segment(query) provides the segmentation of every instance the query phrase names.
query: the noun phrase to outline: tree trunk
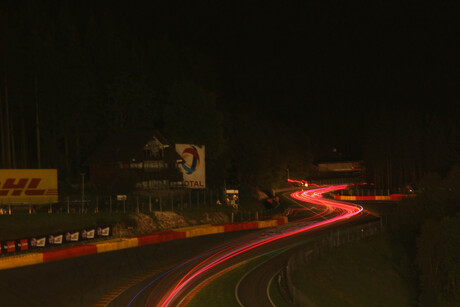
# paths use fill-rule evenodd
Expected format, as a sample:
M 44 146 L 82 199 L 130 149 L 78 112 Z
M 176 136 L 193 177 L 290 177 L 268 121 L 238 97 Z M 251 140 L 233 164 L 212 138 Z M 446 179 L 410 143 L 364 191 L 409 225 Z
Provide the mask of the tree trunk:
M 66 173 L 66 177 L 69 177 L 70 173 L 70 165 L 69 148 L 69 144 L 68 135 L 66 134 L 64 138 L 65 146 L 65 161 Z
M 4 77 L 4 89 L 5 111 L 5 116 L 4 121 L 5 125 L 6 147 L 5 145 L 6 153 L 6 162 L 5 167 L 7 168 L 11 168 L 11 158 L 12 160 L 11 151 L 11 141 L 9 112 L 8 99 L 8 95 L 7 76 L 6 72 L 5 70 Z
M 34 88 L 35 90 L 35 97 L 36 115 L 36 119 L 35 117 L 36 125 L 36 133 L 37 151 L 37 166 L 40 170 L 41 166 L 41 156 L 40 131 L 39 118 L 38 99 L 38 92 L 37 77 L 35 76 Z
M 11 166 L 12 168 L 16 168 L 16 161 L 15 146 L 14 129 L 13 120 L 10 121 L 11 127 L 11 132 L 10 130 L 11 136 L 10 135 L 11 141 L 11 145 L 10 143 L 11 149 Z
M 1 87 L 0 89 L 0 126 L 1 146 L 1 163 L 0 167 L 6 167 L 6 148 L 5 131 L 4 122 L 5 124 L 3 106 L 2 100 L 3 102 Z
M 23 168 L 27 168 L 28 161 L 27 150 L 27 137 L 26 126 L 24 118 L 24 114 L 21 119 L 22 134 L 21 138 L 22 144 L 21 148 L 22 152 L 22 166 Z
M 75 162 L 77 167 L 81 166 L 80 165 L 80 142 L 79 127 L 80 126 L 76 125 L 76 132 L 75 149 Z

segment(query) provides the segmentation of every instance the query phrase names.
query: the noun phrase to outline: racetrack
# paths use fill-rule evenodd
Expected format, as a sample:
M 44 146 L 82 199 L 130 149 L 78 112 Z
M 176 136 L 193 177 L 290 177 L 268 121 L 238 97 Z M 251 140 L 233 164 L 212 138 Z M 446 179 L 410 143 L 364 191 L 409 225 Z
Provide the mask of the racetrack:
M 290 196 L 300 201 L 315 205 L 310 210 L 316 209 L 316 213 L 311 217 L 263 232 L 249 235 L 240 241 L 227 245 L 222 245 L 213 250 L 209 250 L 204 253 L 177 266 L 152 280 L 134 295 L 133 293 L 120 295 L 113 303 L 122 302 L 132 306 L 177 306 L 195 289 L 209 278 L 230 267 L 254 257 L 268 253 L 274 250 L 286 249 L 288 250 L 311 237 L 312 233 L 323 229 L 331 225 L 339 224 L 353 219 L 364 217 L 362 207 L 328 199 L 322 198 L 322 194 L 347 187 L 345 185 L 325 187 L 311 190 L 295 192 Z M 250 299 L 253 294 L 239 294 L 238 288 L 235 292 L 242 306 L 251 306 L 254 302 Z M 260 291 L 257 291 L 257 297 L 260 298 Z M 255 287 L 245 287 L 246 289 Z
M 14 269 L 0 271 L 0 306 L 92 306 L 98 302 L 112 306 L 158 306 L 176 306 L 204 281 L 234 265 L 255 257 L 269 253 L 275 250 L 285 250 L 276 257 L 286 256 L 297 247 L 309 240 L 330 225 L 336 225 L 366 218 L 361 208 L 347 204 L 322 198 L 321 193 L 345 187 L 339 186 L 293 193 L 292 196 L 305 205 L 305 210 L 310 210 L 310 217 L 278 227 L 266 229 L 224 233 L 160 243 L 107 253 L 87 256 Z M 248 306 L 253 304 L 246 303 L 248 294 L 237 294 L 243 305 Z M 282 259 L 274 260 L 273 268 L 280 265 Z M 314 204 L 306 204 L 306 200 Z

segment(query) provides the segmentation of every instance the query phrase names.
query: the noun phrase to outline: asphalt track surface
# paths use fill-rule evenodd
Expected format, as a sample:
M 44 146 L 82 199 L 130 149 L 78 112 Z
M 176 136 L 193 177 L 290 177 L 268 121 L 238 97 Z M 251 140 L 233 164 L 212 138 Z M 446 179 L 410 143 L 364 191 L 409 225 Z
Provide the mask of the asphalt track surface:
M 312 238 L 317 230 L 308 232 L 301 232 L 278 240 L 270 241 L 279 234 L 285 233 L 306 225 L 327 220 L 339 216 L 344 210 L 335 210 L 330 207 L 324 210 L 317 206 L 311 208 L 319 214 L 315 218 L 297 223 L 292 223 L 271 229 L 245 231 L 190 238 L 127 249 L 108 253 L 92 255 L 14 269 L 0 271 L 0 306 L 92 306 L 108 293 L 117 288 L 120 289 L 108 306 L 151 306 L 166 305 L 175 306 L 203 281 L 221 271 L 237 263 L 277 250 L 287 249 L 272 260 L 279 266 L 290 253 L 285 251 L 294 251 L 293 247 Z M 254 293 L 241 293 L 237 294 L 244 306 L 254 306 L 251 302 L 250 298 Z M 247 248 L 249 242 L 259 242 L 266 239 L 270 242 Z M 223 257 L 234 250 L 240 250 L 232 256 L 221 261 Z M 243 282 L 266 284 L 266 282 L 243 280 Z M 194 277 L 184 285 L 184 277 Z M 363 219 L 361 214 L 353 219 Z M 165 299 L 174 291 L 174 296 Z
M 208 236 L 196 237 L 165 242 L 133 248 L 46 263 L 5 270 L 0 270 L 0 306 L 93 306 L 105 295 L 115 289 L 125 285 L 137 277 L 166 268 L 193 257 L 220 244 L 233 241 L 239 238 L 261 230 L 251 230 L 229 233 L 222 233 Z
M 192 292 L 208 279 L 237 264 L 259 256 L 267 254 L 277 250 L 286 250 L 278 256 L 274 257 L 273 263 L 266 265 L 279 270 L 289 255 L 298 247 L 306 243 L 319 233 L 332 226 L 336 227 L 341 224 L 354 222 L 369 218 L 360 207 L 332 200 L 323 199 L 320 194 L 335 189 L 345 188 L 343 186 L 319 189 L 292 195 L 292 197 L 304 202 L 307 200 L 313 203 L 306 206 L 313 214 L 307 219 L 248 235 L 237 240 L 230 244 L 221 245 L 181 264 L 172 268 L 168 271 L 156 275 L 119 295 L 109 306 L 180 306 Z M 267 270 L 258 274 L 249 274 L 243 281 L 246 285 L 235 290 L 241 306 L 270 306 L 266 293 L 266 285 L 275 272 Z M 257 275 L 263 275 L 263 280 L 251 280 L 251 278 L 258 279 Z

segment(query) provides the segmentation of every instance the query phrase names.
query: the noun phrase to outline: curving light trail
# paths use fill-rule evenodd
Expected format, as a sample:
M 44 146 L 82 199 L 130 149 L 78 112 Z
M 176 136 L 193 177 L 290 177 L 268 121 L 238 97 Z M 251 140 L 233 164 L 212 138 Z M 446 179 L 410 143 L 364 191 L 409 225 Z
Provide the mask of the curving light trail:
M 325 219 L 306 225 L 299 224 L 298 227 L 266 237 L 260 238 L 260 237 L 218 250 L 211 254 L 207 253 L 208 257 L 193 267 L 187 274 L 183 276 L 170 289 L 156 305 L 159 306 L 171 306 L 178 297 L 186 291 L 186 288 L 199 278 L 220 264 L 250 250 L 275 241 L 316 228 L 342 220 L 360 214 L 364 209 L 360 206 L 323 198 L 322 194 L 336 190 L 345 189 L 348 185 L 340 185 L 336 186 L 329 186 L 316 189 L 295 192 L 290 195 L 299 201 L 311 203 L 324 207 L 324 210 L 315 216 L 324 218 Z M 146 305 L 154 302 L 149 302 L 153 293 L 153 290 L 149 296 Z

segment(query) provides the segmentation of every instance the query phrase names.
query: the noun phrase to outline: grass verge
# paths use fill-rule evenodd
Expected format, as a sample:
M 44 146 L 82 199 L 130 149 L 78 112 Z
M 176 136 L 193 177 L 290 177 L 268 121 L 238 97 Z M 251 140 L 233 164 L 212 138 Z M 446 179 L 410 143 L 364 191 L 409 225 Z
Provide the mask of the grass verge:
M 235 297 L 234 290 L 237 283 L 240 278 L 251 269 L 274 255 L 278 251 L 273 253 L 267 254 L 252 260 L 232 270 L 217 278 L 202 289 L 195 295 L 187 305 L 187 307 L 216 306 L 225 307 L 229 306 L 230 307 L 238 306 L 238 303 Z
M 292 276 L 293 284 L 318 306 L 412 306 L 416 299 L 415 291 L 411 288 L 410 283 L 403 279 L 400 275 L 397 268 L 402 251 L 394 246 L 387 236 L 379 236 L 366 239 L 357 243 L 353 243 L 342 246 L 322 257 L 314 260 L 295 271 Z
M 269 292 L 270 297 L 275 306 L 286 306 L 288 305 L 284 299 L 279 289 L 278 282 L 277 277 L 278 279 L 278 275 L 276 275 L 273 279 L 270 285 Z

